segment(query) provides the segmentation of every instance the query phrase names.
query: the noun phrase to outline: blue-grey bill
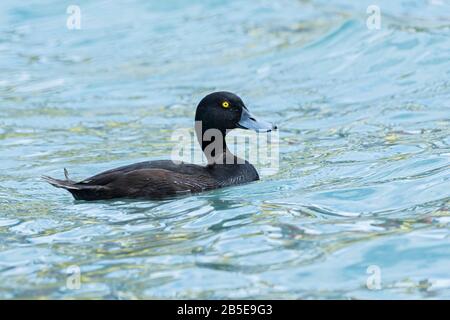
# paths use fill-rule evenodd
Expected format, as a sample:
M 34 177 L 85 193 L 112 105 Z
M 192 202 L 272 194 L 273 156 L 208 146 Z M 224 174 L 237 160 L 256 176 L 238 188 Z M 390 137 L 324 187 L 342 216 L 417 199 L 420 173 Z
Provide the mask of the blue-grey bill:
M 249 111 L 244 108 L 243 108 L 240 120 L 238 123 L 238 126 L 243 129 L 246 129 L 258 131 L 266 131 L 264 132 L 270 131 L 277 128 L 272 123 L 265 121 L 261 120 L 257 120 Z

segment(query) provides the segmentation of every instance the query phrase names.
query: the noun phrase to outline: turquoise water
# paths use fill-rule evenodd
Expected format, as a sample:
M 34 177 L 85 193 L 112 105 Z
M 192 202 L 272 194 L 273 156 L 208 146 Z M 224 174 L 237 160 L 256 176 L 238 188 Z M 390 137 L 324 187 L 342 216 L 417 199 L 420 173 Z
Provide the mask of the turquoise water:
M 308 298 L 312 299 L 421 298 L 450 298 L 450 1 L 376 1 L 381 10 L 381 30 L 368 30 L 366 8 L 374 1 L 201 1 L 76 1 L 81 10 L 81 30 L 68 30 L 66 25 L 68 1 L 4 1 L 0 2 L 0 256 L 0 298 L 123 298 Z M 257 116 L 276 122 L 280 129 L 280 166 L 278 172 L 252 184 L 214 191 L 190 197 L 158 202 L 147 201 L 75 202 L 70 195 L 41 181 L 41 174 L 62 177 L 65 166 L 76 180 L 117 166 L 145 160 L 167 158 L 173 149 L 171 134 L 175 129 L 192 127 L 195 107 L 200 98 L 213 90 L 227 90 L 239 93 Z M 73 268 L 80 270 L 80 289 L 67 285 Z M 366 287 L 375 275 L 378 285 Z

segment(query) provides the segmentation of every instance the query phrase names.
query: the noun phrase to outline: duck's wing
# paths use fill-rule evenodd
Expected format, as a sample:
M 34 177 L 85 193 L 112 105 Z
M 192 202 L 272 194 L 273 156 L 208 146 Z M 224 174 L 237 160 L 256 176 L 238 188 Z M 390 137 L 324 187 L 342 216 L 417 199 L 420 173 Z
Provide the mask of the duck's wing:
M 217 187 L 216 181 L 206 174 L 188 174 L 157 168 L 148 168 L 129 170 L 123 170 L 119 168 L 116 170 L 111 170 L 76 183 L 69 180 L 60 180 L 49 177 L 44 177 L 44 179 L 56 187 L 63 188 L 72 193 L 76 200 L 97 200 L 119 198 L 140 198 L 157 199 L 191 193 L 195 193 L 210 189 Z
M 118 175 L 125 174 L 139 170 L 146 169 L 162 169 L 177 173 L 191 175 L 204 175 L 205 167 L 197 165 L 185 163 L 177 163 L 173 161 L 169 160 L 156 160 L 154 161 L 149 161 L 141 162 L 116 168 L 102 172 L 86 179 L 82 182 L 96 181 L 97 183 L 102 185 L 107 183 Z

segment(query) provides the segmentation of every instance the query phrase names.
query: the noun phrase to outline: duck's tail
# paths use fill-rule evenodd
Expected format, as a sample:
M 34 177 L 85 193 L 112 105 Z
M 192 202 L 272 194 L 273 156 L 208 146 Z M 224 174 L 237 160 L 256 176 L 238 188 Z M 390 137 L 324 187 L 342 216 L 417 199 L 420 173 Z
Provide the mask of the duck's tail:
M 65 189 L 69 191 L 72 190 L 78 190 L 82 189 L 78 186 L 76 186 L 76 182 L 70 179 L 66 168 L 64 168 L 64 173 L 66 180 L 62 180 L 53 178 L 48 176 L 42 176 L 41 178 L 43 179 L 55 187 Z

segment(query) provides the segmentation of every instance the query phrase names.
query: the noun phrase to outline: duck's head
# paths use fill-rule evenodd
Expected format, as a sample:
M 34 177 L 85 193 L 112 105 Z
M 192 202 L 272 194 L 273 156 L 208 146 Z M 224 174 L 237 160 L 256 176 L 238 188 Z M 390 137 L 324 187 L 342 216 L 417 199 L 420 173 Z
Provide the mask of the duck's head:
M 269 122 L 258 120 L 251 114 L 240 97 L 230 92 L 215 92 L 206 96 L 202 99 L 197 107 L 195 118 L 196 123 L 200 121 L 203 133 L 204 132 L 209 129 L 219 129 L 225 137 L 227 131 L 238 128 L 266 132 L 277 129 L 277 127 Z

